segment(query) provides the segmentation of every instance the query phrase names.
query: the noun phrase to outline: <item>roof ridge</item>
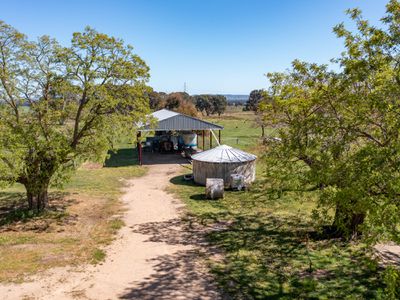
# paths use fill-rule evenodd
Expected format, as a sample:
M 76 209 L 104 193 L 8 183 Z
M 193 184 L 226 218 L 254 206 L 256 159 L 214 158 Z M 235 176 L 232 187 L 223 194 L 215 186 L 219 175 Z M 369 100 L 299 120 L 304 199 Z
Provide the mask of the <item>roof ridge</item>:
M 217 147 L 201 152 L 192 156 L 193 160 L 197 160 L 206 162 L 215 163 L 226 163 L 233 162 L 231 163 L 239 162 L 254 161 L 257 157 L 257 156 L 239 149 L 237 149 L 227 145 L 222 145 Z M 220 146 L 226 146 L 230 148 L 222 147 Z

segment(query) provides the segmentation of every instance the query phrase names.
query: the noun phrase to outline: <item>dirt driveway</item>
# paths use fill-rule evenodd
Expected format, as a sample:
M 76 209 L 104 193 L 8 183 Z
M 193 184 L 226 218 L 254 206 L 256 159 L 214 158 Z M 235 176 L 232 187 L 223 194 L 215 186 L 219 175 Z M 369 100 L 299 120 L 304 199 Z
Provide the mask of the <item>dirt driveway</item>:
M 0 285 L 0 294 L 2 299 L 219 299 L 218 292 L 212 283 L 212 279 L 200 261 L 199 254 L 202 250 L 203 239 L 185 230 L 180 220 L 180 210 L 182 204 L 165 191 L 170 179 L 178 173 L 182 166 L 175 164 L 159 164 L 148 166 L 149 170 L 147 175 L 130 181 L 122 199 L 127 208 L 124 219 L 126 225 L 120 231 L 117 240 L 106 248 L 107 257 L 103 263 L 96 266 L 86 265 L 78 269 L 64 268 L 53 269 L 40 275 L 33 277 L 31 282 L 16 284 Z

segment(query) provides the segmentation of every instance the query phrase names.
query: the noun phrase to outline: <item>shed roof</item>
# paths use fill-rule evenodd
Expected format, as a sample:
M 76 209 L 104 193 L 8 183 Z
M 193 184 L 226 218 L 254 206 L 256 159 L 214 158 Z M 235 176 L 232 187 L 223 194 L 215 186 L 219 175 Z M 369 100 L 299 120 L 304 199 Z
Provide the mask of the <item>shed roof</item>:
M 148 120 L 147 124 L 140 127 L 139 131 L 168 131 L 177 130 L 181 131 L 202 130 L 219 130 L 223 129 L 223 126 L 218 125 L 193 117 L 183 114 L 175 112 L 165 109 L 161 109 L 161 110 L 154 112 L 148 116 Z M 150 122 L 153 117 L 157 122 L 155 126 L 151 126 Z
M 209 150 L 201 152 L 192 156 L 192 159 L 198 161 L 216 163 L 232 163 L 252 161 L 257 158 L 257 156 L 229 146 L 225 145 L 221 145 Z

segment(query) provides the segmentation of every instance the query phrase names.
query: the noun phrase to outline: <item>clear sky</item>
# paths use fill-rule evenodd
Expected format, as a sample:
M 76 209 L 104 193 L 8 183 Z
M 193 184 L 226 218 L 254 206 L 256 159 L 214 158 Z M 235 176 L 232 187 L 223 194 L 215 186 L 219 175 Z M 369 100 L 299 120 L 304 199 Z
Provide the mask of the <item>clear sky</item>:
M 387 0 L 209 0 L 116 0 L 112 1 L 58 0 L 47 1 L 41 0 L 0 0 L 0 18 L 32 38 L 46 34 L 56 38 L 64 45 L 68 45 L 72 32 L 81 31 L 87 24 L 102 32 L 122 38 L 134 46 L 136 51 L 151 68 L 151 79 L 149 84 L 159 91 L 182 91 L 186 81 L 188 93 L 219 93 L 248 94 L 252 89 L 268 87 L 264 73 L 285 70 L 294 58 L 321 63 L 328 63 L 330 58 L 337 57 L 343 49 L 342 42 L 336 38 L 332 32 L 332 26 L 348 20 L 343 11 L 348 8 L 358 7 L 362 9 L 366 17 L 376 24 L 384 14 Z

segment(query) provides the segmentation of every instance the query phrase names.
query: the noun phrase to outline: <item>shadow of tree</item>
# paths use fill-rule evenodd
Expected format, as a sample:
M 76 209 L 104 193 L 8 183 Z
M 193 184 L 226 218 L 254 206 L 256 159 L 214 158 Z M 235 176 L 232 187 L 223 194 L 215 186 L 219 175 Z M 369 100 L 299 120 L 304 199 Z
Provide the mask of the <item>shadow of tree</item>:
M 142 234 L 148 236 L 148 239 L 145 241 L 154 242 L 160 242 L 165 243 L 171 245 L 194 245 L 199 246 L 204 245 L 205 241 L 205 228 L 194 221 L 194 219 L 189 218 L 185 218 L 186 222 L 184 222 L 179 218 L 175 218 L 162 222 L 151 222 L 138 225 L 131 227 L 133 232 Z
M 104 163 L 104 167 L 118 167 L 129 166 L 138 165 L 138 157 L 137 152 L 135 148 L 122 148 L 115 151 L 113 151 L 109 150 L 107 154 L 108 154 L 108 157 Z
M 246 299 L 279 299 L 283 298 L 296 299 L 344 298 L 349 295 L 356 297 L 369 299 L 374 297 L 377 289 L 382 287 L 376 265 L 366 257 L 365 253 L 361 251 L 352 251 L 346 245 L 334 240 L 317 241 L 309 240 L 310 225 L 298 218 L 256 214 L 236 215 L 231 216 L 233 220 L 227 228 L 223 230 L 208 232 L 208 238 L 212 244 L 225 251 L 225 261 L 213 264 L 212 269 L 219 283 L 228 294 L 235 298 Z M 331 254 L 331 248 L 337 249 Z M 214 215 L 213 219 L 221 219 Z
M 186 217 L 183 222 L 180 217 L 160 222 L 150 222 L 130 227 L 134 233 L 138 233 L 148 236 L 147 242 L 153 242 L 164 243 L 170 245 L 180 245 L 185 246 L 186 250 L 179 250 L 173 254 L 163 255 L 151 260 L 150 263 L 154 264 L 152 275 L 140 282 L 133 282 L 136 288 L 127 289 L 120 297 L 120 299 L 221 299 L 219 291 L 217 290 L 212 277 L 204 267 L 200 258 L 204 256 L 206 252 L 211 254 L 211 248 L 207 248 L 207 243 L 205 237 L 206 228 L 190 217 Z
M 117 167 L 134 166 L 139 164 L 138 156 L 138 152 L 136 148 L 132 147 L 133 148 L 122 148 L 115 151 L 109 150 L 107 154 L 108 156 L 104 163 L 104 167 Z M 178 153 L 161 153 L 143 152 L 142 161 L 143 165 L 169 164 L 178 164 L 185 165 L 189 163 L 188 159 L 184 158 Z
M 183 156 L 179 153 L 169 153 L 149 152 L 144 152 L 143 155 L 143 165 L 147 165 L 168 164 L 179 164 L 183 166 L 189 164 L 190 162 L 187 158 L 181 157 Z
M 25 223 L 38 218 L 51 219 L 59 219 L 65 216 L 67 207 L 75 203 L 75 200 L 67 197 L 68 193 L 64 192 L 49 192 L 49 205 L 47 209 L 40 212 L 29 210 L 26 199 L 26 194 L 22 192 L 12 192 L 2 191 L 0 194 L 0 226 L 6 226 L 4 225 L 12 226 L 8 229 L 12 229 L 13 223 L 20 222 Z
M 202 266 L 198 262 L 197 258 L 199 254 L 196 250 L 188 250 L 186 251 L 179 251 L 172 255 L 164 255 L 150 261 L 155 263 L 154 271 L 153 275 L 147 278 L 142 282 L 137 283 L 137 288 L 127 291 L 118 298 L 123 299 L 134 299 L 151 300 L 155 299 L 159 300 L 182 299 L 221 299 L 214 286 L 209 283 L 213 281 L 207 277 L 206 273 L 201 271 Z M 198 285 L 199 281 L 203 283 L 201 286 Z

